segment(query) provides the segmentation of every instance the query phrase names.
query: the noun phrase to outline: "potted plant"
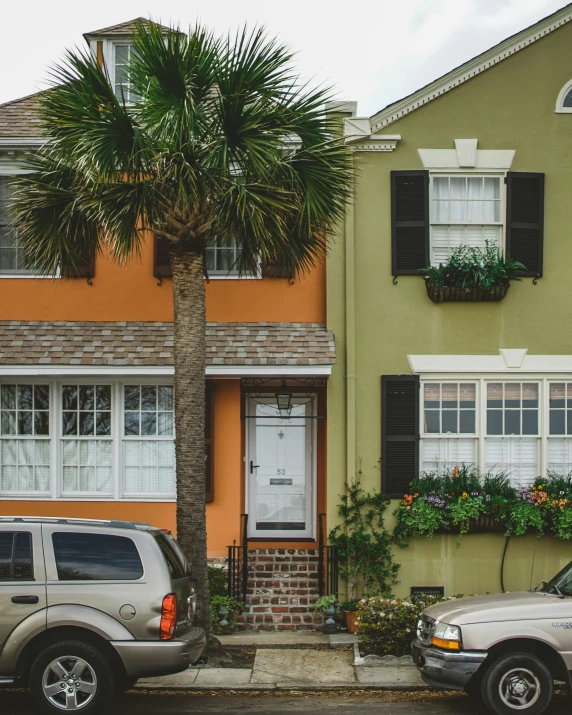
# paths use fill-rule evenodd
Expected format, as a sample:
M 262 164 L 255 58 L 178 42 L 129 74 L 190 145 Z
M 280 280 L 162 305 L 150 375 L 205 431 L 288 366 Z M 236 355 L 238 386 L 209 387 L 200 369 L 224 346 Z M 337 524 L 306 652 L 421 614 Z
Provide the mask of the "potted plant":
M 324 614 L 326 618 L 323 631 L 325 633 L 335 633 L 337 629 L 334 617 L 339 611 L 339 605 L 337 596 L 332 594 L 318 598 L 314 606 L 315 610 Z
M 526 269 L 523 264 L 511 258 L 506 258 L 502 251 L 487 241 L 484 249 L 468 246 L 460 246 L 454 249 L 448 260 L 444 263 L 422 269 L 426 282 L 427 293 L 432 302 L 469 301 L 500 301 L 506 296 L 512 280 L 521 280 L 519 273 Z
M 351 599 L 351 600 L 340 603 L 340 610 L 343 612 L 346 626 L 349 633 L 356 633 L 357 623 L 356 621 L 359 599 Z
M 225 634 L 232 633 L 236 627 L 236 616 L 243 611 L 244 605 L 231 596 L 221 595 L 215 595 L 210 598 L 210 606 L 211 618 L 213 625 L 213 632 L 216 634 Z

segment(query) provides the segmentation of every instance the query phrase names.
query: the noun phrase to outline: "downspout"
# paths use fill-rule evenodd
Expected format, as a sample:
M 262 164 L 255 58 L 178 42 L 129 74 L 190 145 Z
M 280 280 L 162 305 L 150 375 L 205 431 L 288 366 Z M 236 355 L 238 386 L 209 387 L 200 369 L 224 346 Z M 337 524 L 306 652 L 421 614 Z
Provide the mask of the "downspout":
M 352 194 L 348 203 L 345 221 L 345 327 L 346 349 L 346 481 L 348 485 L 355 483 L 356 453 L 356 322 L 355 307 L 355 238 L 354 215 L 354 193 L 352 189 Z M 355 171 L 355 153 L 352 159 Z

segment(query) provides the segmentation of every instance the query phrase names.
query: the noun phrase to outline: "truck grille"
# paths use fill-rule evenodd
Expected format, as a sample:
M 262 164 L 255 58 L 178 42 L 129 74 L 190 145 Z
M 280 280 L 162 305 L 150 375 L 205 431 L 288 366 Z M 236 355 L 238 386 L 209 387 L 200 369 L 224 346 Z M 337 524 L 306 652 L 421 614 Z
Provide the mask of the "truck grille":
M 419 640 L 423 643 L 427 645 L 431 645 L 431 639 L 432 633 L 435 627 L 436 620 L 424 614 L 423 613 L 418 622 L 417 629 L 417 636 Z

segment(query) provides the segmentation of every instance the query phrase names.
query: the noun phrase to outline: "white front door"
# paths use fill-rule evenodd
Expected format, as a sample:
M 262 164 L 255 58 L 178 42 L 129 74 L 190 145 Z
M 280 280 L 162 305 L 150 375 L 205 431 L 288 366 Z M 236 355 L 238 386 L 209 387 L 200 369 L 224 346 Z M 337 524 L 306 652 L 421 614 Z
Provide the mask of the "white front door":
M 247 448 L 246 469 L 249 536 L 253 538 L 272 538 L 283 537 L 290 538 L 313 537 L 314 491 L 313 487 L 314 463 L 314 420 L 310 419 L 312 404 L 297 404 L 294 397 L 290 416 L 282 417 L 277 409 L 275 400 L 270 398 L 265 402 L 258 398 L 249 400 L 247 426 Z

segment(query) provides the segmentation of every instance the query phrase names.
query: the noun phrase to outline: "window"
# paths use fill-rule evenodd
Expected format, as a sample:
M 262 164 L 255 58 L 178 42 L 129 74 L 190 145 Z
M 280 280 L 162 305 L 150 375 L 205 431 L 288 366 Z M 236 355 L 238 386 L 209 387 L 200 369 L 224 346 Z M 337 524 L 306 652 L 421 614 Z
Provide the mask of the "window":
M 572 80 L 564 85 L 559 94 L 557 99 L 556 106 L 556 113 L 572 113 Z
M 551 383 L 549 393 L 549 427 L 548 450 L 548 470 L 554 472 L 566 475 L 572 472 L 572 383 L 564 382 L 560 383 Z
M 129 44 L 113 44 L 114 92 L 117 97 L 124 100 L 127 103 L 135 101 L 136 97 L 132 90 L 129 75 L 129 64 L 133 55 L 134 51 L 133 45 Z
M 11 179 L 0 176 L 0 273 L 6 274 L 17 273 L 26 273 L 30 271 L 25 266 L 24 254 L 18 245 L 16 232 L 13 226 L 9 213 L 10 199 L 12 191 L 9 183 Z
M 157 543 L 164 557 L 170 572 L 172 579 L 181 579 L 190 574 L 190 567 L 181 549 L 176 541 L 170 534 L 161 533 L 156 536 Z
M 127 384 L 118 380 L 101 381 L 56 381 L 28 384 L 7 381 L 0 384 L 0 497 L 46 497 L 70 499 L 174 499 L 176 495 L 175 480 L 174 421 L 173 386 L 165 384 Z
M 111 385 L 71 385 L 62 385 L 62 441 L 63 493 L 108 494 L 112 494 L 112 450 L 111 427 Z
M 501 176 L 453 176 L 431 175 L 431 201 L 430 222 L 431 264 L 437 265 L 446 261 L 454 249 L 462 245 L 484 248 L 486 243 L 503 248 L 503 228 L 501 200 Z
M 530 484 L 541 472 L 541 405 L 542 382 L 506 382 L 481 379 L 471 383 L 443 382 L 423 382 L 423 411 L 421 431 L 422 445 L 421 471 L 442 473 L 460 465 L 475 466 L 482 472 L 508 473 L 516 484 L 523 485 Z M 550 385 L 550 408 L 551 434 L 563 427 L 562 402 L 561 396 L 565 388 L 563 384 Z M 555 438 L 554 444 L 548 448 L 549 459 L 551 454 L 555 464 L 567 447 L 567 439 Z M 559 463 L 568 464 L 562 458 Z M 570 405 L 572 409 L 572 389 Z
M 124 389 L 124 411 L 123 450 L 125 473 L 125 494 L 175 493 L 175 460 L 173 436 L 174 426 L 173 387 L 169 385 L 126 385 Z
M 49 422 L 50 392 L 48 385 L 17 384 L 2 384 L 0 388 L 0 490 L 6 494 L 43 494 L 49 492 L 50 474 L 50 426 Z
M 225 239 L 216 239 L 207 247 L 206 256 L 206 267 L 209 275 L 238 275 L 238 271 L 237 262 L 240 254 L 240 250 L 235 241 L 230 238 Z
M 133 580 L 140 579 L 143 575 L 143 568 L 140 557 L 134 542 L 129 538 L 112 535 L 65 532 L 57 532 L 52 534 L 52 540 L 58 575 L 58 579 L 63 581 L 90 580 Z
M 32 557 L 32 549 L 31 534 L 28 532 L 0 532 L 0 581 L 28 581 L 33 580 Z
M 449 469 L 458 464 L 474 464 L 476 460 L 476 385 L 472 383 L 428 383 L 424 384 L 423 402 L 424 406 L 424 423 L 422 429 L 424 441 L 422 472 L 438 472 Z

